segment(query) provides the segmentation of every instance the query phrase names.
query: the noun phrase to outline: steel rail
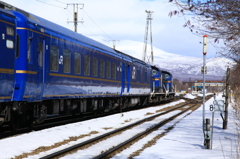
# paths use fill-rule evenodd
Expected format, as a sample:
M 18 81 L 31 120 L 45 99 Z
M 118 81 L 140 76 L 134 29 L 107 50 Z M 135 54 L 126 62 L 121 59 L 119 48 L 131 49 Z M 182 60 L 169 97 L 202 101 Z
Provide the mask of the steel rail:
M 116 146 L 99 155 L 94 157 L 93 159 L 101 159 L 108 158 L 111 154 L 120 149 L 124 146 L 130 143 L 144 135 L 146 135 L 152 132 L 158 128 L 162 126 L 166 123 L 172 120 L 178 116 L 182 114 L 198 104 L 200 103 L 197 103 L 193 105 L 179 113 L 174 115 L 174 116 L 168 118 L 154 125 L 149 128 L 148 128 L 144 131 L 140 133 L 139 133 L 131 138 Z
M 0 139 L 13 136 L 20 134 L 27 133 L 33 131 L 33 130 L 36 131 L 44 129 L 49 128 L 56 126 L 64 125 L 65 124 L 78 122 L 87 120 L 101 117 L 109 115 L 115 114 L 115 112 L 109 112 L 109 113 L 94 115 L 91 114 L 86 116 L 79 116 L 79 114 L 78 114 L 74 117 L 69 115 L 67 116 L 59 117 L 61 116 L 56 117 L 52 117 L 48 118 L 41 124 L 28 127 L 23 127 L 13 131 L 14 130 L 11 130 L 9 125 L 3 128 L 0 128 Z M 129 110 L 126 110 L 123 112 L 138 109 L 133 107 L 133 108 Z M 143 108 L 138 108 L 140 109 L 143 109 L 147 107 L 142 107 Z M 63 121 L 57 121 L 57 119 L 61 120 Z M 153 104 L 152 106 L 154 106 Z
M 96 141 L 113 134 L 124 130 L 137 125 L 146 121 L 152 120 L 153 119 L 159 116 L 163 115 L 180 108 L 192 103 L 193 102 L 189 102 L 184 104 L 183 104 L 179 106 L 163 112 L 157 114 L 143 119 L 133 123 L 120 128 L 104 134 L 91 139 L 75 145 L 69 147 L 45 156 L 40 158 L 41 159 L 50 159 L 64 154 L 70 151 L 72 151 L 76 149 L 91 143 Z

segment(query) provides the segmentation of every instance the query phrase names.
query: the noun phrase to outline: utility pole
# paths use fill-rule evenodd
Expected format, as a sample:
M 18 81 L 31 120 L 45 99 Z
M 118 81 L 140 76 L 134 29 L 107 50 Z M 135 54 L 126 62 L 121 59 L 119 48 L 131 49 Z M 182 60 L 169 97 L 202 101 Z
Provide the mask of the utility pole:
M 120 41 L 118 40 L 108 40 L 113 42 L 113 49 L 117 49 L 115 47 L 116 45 L 116 41 Z
M 223 129 L 227 129 L 228 119 L 228 108 L 229 100 L 228 102 L 229 97 L 229 93 L 230 89 L 229 85 L 230 73 L 230 69 L 228 66 L 226 76 L 226 88 L 225 101 L 225 105 L 224 116 L 223 125 Z
M 74 23 L 74 27 L 75 27 L 74 31 L 77 32 L 77 26 L 79 22 L 82 23 L 84 22 L 82 21 L 78 21 L 78 6 L 80 5 L 83 7 L 79 9 L 83 9 L 84 5 L 85 4 L 79 3 L 68 3 L 66 8 L 64 9 L 67 9 L 68 5 L 73 5 L 73 10 L 74 12 L 73 17 L 73 21 L 66 21 L 69 23 Z
M 152 15 L 153 11 L 146 11 L 148 10 L 144 11 L 147 13 L 147 19 L 146 23 L 145 32 L 144 45 L 143 58 L 142 58 L 146 63 L 153 64 L 154 58 L 153 59 L 153 54 L 152 39 L 152 29 L 151 25 Z M 151 63 L 150 60 L 148 58 L 147 53 L 147 49 L 148 33 L 148 29 L 150 26 L 150 35 L 151 51 Z

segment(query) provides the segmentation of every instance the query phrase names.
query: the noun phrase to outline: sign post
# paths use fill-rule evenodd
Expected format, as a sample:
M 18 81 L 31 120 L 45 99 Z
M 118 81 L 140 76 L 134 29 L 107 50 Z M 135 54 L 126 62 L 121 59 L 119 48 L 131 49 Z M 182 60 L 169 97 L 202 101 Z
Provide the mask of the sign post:
M 206 128 L 207 124 L 206 126 L 205 115 L 205 93 L 206 93 L 205 89 L 206 91 L 205 86 L 205 81 L 206 65 L 206 56 L 208 48 L 208 37 L 209 36 L 205 35 L 203 37 L 203 69 L 202 67 L 203 71 L 202 70 L 203 74 L 203 125 L 202 125 L 204 137 L 204 145 L 206 145 L 208 140 L 210 139 L 205 137 L 208 136 L 204 133 L 206 133 Z M 206 146 L 207 148 L 209 147 L 207 146 Z M 210 124 L 210 121 L 209 122 Z
M 224 100 L 214 100 L 213 105 L 210 105 L 210 111 L 212 111 L 212 122 L 210 136 L 211 134 L 210 140 L 211 142 L 210 149 L 212 149 L 213 139 L 213 135 L 214 119 L 214 114 L 215 112 L 219 112 L 223 120 L 224 123 L 224 119 L 223 115 L 225 108 L 225 104 Z M 210 132 L 206 131 L 206 134 Z M 206 143 L 206 146 L 208 146 L 208 143 Z

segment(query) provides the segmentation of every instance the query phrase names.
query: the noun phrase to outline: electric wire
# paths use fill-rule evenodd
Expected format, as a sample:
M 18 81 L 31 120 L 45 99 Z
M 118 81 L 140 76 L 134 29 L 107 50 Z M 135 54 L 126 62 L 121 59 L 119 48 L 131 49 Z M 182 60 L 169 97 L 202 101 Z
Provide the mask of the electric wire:
M 96 35 L 83 24 L 81 25 L 92 34 L 97 37 L 97 35 Z
M 54 0 L 56 1 L 63 4 L 68 4 L 63 2 L 62 2 L 58 0 Z
M 68 10 L 70 9 L 63 8 L 66 10 L 72 15 L 74 14 L 70 11 Z
M 113 40 L 107 33 L 103 31 L 103 28 L 102 30 L 98 24 L 97 26 L 97 23 L 87 14 L 85 10 L 83 10 L 83 11 L 95 25 L 106 35 L 109 39 Z
M 69 19 L 69 15 L 64 8 L 64 13 L 65 13 L 67 17 L 67 21 Z
M 60 8 L 64 8 L 62 7 L 48 3 L 38 0 L 36 0 L 36 1 L 46 4 L 56 7 Z
M 110 37 L 97 23 L 89 16 L 85 10 L 82 9 L 84 8 L 79 8 L 83 10 L 83 11 L 94 24 L 104 33 L 106 37 L 107 37 L 113 41 L 113 38 Z M 65 9 L 72 15 L 74 14 L 72 13 L 67 9 L 59 6 L 44 2 L 40 0 L 36 0 L 36 1 L 49 5 L 60 8 Z M 85 28 L 95 36 L 96 36 L 93 32 L 88 29 L 87 28 L 85 25 L 83 25 Z M 62 1 L 56 0 L 55 0 L 56 1 L 63 4 L 68 4 L 63 2 Z

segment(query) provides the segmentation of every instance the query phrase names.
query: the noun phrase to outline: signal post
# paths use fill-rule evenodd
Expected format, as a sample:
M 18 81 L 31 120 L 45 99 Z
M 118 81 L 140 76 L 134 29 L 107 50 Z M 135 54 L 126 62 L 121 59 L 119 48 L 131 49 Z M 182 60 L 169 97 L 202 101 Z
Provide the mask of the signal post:
M 205 98 L 206 94 L 204 93 L 206 93 L 205 84 L 205 75 L 207 71 L 206 64 L 206 56 L 208 49 L 208 37 L 209 36 L 205 35 L 203 37 L 203 65 L 202 69 L 203 79 L 203 119 L 202 124 L 203 122 L 202 126 L 204 137 L 204 145 L 208 150 L 210 147 L 210 142 L 211 138 L 210 129 L 210 119 L 205 119 Z

